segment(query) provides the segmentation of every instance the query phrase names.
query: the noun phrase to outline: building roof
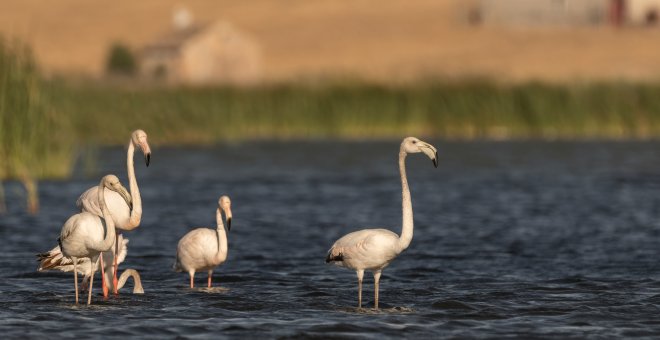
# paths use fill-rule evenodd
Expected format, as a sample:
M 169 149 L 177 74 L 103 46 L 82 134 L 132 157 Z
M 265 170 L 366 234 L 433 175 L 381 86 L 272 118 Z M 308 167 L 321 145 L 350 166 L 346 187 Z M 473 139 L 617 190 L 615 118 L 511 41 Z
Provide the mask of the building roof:
M 146 45 L 144 48 L 145 53 L 154 52 L 170 51 L 174 52 L 177 51 L 188 41 L 205 30 L 209 26 L 206 24 L 193 24 L 185 28 L 175 29 L 162 35 Z

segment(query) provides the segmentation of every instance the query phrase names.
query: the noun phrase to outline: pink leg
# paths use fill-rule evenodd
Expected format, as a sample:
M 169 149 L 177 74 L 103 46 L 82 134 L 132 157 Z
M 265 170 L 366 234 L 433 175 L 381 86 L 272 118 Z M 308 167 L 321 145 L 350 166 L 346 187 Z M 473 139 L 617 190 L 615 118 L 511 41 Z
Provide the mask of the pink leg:
M 210 288 L 212 287 L 212 271 L 208 271 L 208 283 L 207 287 Z
M 119 248 L 118 239 L 119 234 L 117 234 L 115 242 L 114 264 L 113 269 L 114 269 L 113 276 L 113 291 L 114 295 L 118 295 L 118 279 L 117 275 L 118 269 L 118 265 L 117 261 Z
M 193 275 L 190 275 L 190 288 L 194 288 L 194 286 Z
M 105 278 L 105 274 L 103 258 L 103 254 L 101 253 L 100 257 L 100 261 L 102 280 L 102 287 L 104 299 L 107 299 L 108 297 L 108 290 L 107 283 Z

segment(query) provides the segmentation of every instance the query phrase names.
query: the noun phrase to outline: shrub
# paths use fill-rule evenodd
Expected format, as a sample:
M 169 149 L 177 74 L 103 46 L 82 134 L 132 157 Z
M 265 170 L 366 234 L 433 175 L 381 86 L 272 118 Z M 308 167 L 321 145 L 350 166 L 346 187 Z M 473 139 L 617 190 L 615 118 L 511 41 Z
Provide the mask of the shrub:
M 126 46 L 120 43 L 116 43 L 111 46 L 109 51 L 106 66 L 106 70 L 108 74 L 115 75 L 131 76 L 136 74 L 137 66 L 136 59 L 132 51 Z

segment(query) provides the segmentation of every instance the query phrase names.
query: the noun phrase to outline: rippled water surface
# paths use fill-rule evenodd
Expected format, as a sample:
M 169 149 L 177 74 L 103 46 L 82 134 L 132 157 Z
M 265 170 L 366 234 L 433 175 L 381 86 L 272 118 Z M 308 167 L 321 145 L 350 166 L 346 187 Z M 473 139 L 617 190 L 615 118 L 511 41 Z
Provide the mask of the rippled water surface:
M 144 207 L 142 226 L 124 236 L 130 239 L 129 254 L 121 268 L 136 268 L 142 275 L 145 295 L 132 295 L 129 286 L 105 302 L 100 294 L 98 275 L 93 307 L 75 306 L 72 273 L 37 273 L 34 254 L 53 248 L 63 223 L 75 210 L 76 197 L 106 173 L 116 173 L 127 186 L 124 154 L 122 149 L 103 150 L 97 175 L 86 177 L 79 170 L 72 181 L 40 183 L 42 211 L 36 218 L 23 214 L 22 192 L 16 183 L 5 183 L 10 213 L 0 218 L 0 329 L 4 338 L 118 336 L 206 338 L 389 337 L 549 337 L 564 338 L 656 336 L 660 331 L 660 142 L 614 142 L 545 143 L 539 142 L 462 143 L 437 142 L 441 163 L 437 170 L 423 154 L 409 156 L 408 167 L 415 217 L 415 233 L 411 246 L 384 271 L 381 280 L 381 310 L 357 310 L 357 283 L 354 272 L 324 264 L 325 252 L 338 237 L 362 227 L 386 227 L 400 233 L 400 186 L 397 167 L 398 142 L 290 142 L 233 144 L 209 148 L 163 148 L 154 150 L 150 168 L 135 158 Z M 221 289 L 187 289 L 187 275 L 171 271 L 177 240 L 193 227 L 213 225 L 218 197 L 223 194 L 232 196 L 234 218 L 229 238 L 229 259 L 213 275 Z M 373 305 L 373 279 L 367 274 L 364 293 L 367 308 Z M 196 284 L 205 285 L 205 274 L 199 273 Z

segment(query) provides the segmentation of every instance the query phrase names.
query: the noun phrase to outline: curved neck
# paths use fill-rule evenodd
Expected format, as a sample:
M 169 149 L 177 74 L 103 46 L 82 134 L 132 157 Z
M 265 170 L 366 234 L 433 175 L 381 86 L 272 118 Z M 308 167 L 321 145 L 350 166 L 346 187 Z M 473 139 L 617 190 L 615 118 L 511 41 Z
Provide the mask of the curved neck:
M 141 221 L 142 209 L 141 202 L 141 198 L 138 185 L 135 174 L 133 157 L 134 159 L 135 146 L 131 140 L 129 143 L 127 154 L 127 168 L 129 183 L 132 205 L 132 209 L 130 215 L 129 221 L 127 223 L 122 229 L 129 230 L 133 229 L 139 226 Z
M 216 255 L 216 260 L 219 262 L 225 262 L 227 255 L 227 248 L 228 246 L 227 241 L 227 237 L 222 218 L 222 215 L 219 207 L 216 211 L 217 233 L 217 241 L 218 247 Z
M 407 154 L 404 150 L 400 150 L 399 157 L 399 166 L 402 188 L 402 231 L 399 240 L 400 251 L 405 250 L 409 245 L 413 236 L 413 229 L 414 225 L 413 218 L 413 214 L 411 196 L 407 180 L 405 161 Z
M 114 244 L 116 236 L 115 225 L 106 203 L 105 198 L 105 187 L 102 181 L 99 186 L 98 195 L 98 199 L 100 203 L 102 211 L 102 216 L 106 226 L 106 231 L 105 236 L 102 242 L 97 244 L 92 245 L 92 248 L 97 251 L 108 251 Z
M 144 293 L 144 291 L 141 283 L 141 279 L 139 274 L 136 270 L 132 269 L 126 269 L 121 275 L 118 281 L 118 290 L 124 287 L 129 277 L 132 277 L 134 282 L 133 289 L 133 294 L 140 294 Z M 109 281 L 112 282 L 112 280 Z

